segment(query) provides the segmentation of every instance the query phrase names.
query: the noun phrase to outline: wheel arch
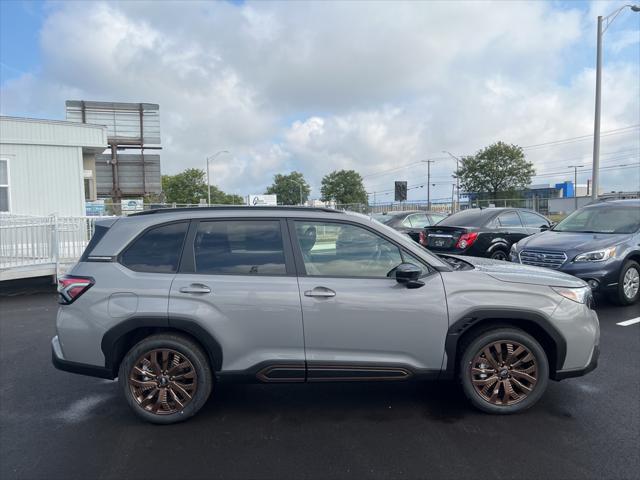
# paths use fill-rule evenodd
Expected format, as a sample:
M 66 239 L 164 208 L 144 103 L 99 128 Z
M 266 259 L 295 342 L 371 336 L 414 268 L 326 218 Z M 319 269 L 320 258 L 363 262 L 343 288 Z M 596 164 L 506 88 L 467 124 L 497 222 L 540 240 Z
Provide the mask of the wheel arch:
M 133 317 L 125 320 L 107 331 L 103 336 L 101 343 L 101 347 L 105 360 L 105 366 L 112 374 L 114 379 L 117 375 L 119 366 L 127 352 L 137 343 L 143 339 L 155 333 L 171 332 L 185 334 L 206 351 L 211 366 L 214 371 L 219 371 L 222 366 L 222 350 L 218 341 L 200 325 L 191 320 L 178 317 L 167 318 L 159 317 Z
M 634 261 L 640 264 L 640 250 L 632 250 L 632 251 L 628 253 L 623 262 L 623 266 L 626 261 Z
M 455 378 L 458 372 L 459 361 L 463 352 L 465 345 L 480 334 L 487 331 L 498 328 L 515 328 L 525 331 L 537 340 L 545 351 L 549 361 L 549 376 L 554 377 L 556 372 L 562 369 L 566 355 L 566 341 L 559 332 L 543 314 L 537 312 L 522 310 L 507 310 L 481 309 L 469 313 L 451 324 L 448 330 L 445 342 L 445 350 L 447 358 L 447 362 L 444 374 L 444 378 Z
M 510 247 L 510 242 L 503 237 L 495 237 L 491 242 L 487 250 L 487 254 L 492 254 L 496 250 L 503 250 L 508 256 Z

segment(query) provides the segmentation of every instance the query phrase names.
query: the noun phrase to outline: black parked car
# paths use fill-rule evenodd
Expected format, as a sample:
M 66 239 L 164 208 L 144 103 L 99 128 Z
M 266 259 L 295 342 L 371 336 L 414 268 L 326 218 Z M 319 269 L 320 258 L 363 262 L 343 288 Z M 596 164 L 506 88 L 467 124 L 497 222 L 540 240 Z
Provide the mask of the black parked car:
M 420 233 L 423 232 L 424 227 L 434 225 L 448 216 L 446 214 L 427 211 L 393 211 L 391 212 L 381 213 L 371 215 L 374 219 L 399 231 L 408 235 L 417 242 L 419 242 Z
M 444 219 L 435 226 L 426 227 L 420 239 L 421 244 L 436 253 L 445 253 L 483 257 L 499 260 L 508 260 L 511 246 L 525 237 L 550 228 L 552 223 L 549 219 L 530 210 L 510 208 L 483 208 L 463 210 Z
M 592 204 L 576 211 L 548 231 L 530 237 L 519 242 L 511 251 L 511 260 L 525 264 L 546 267 L 559 270 L 578 277 L 588 282 L 593 291 L 609 294 L 620 304 L 629 305 L 640 300 L 640 200 L 619 200 Z

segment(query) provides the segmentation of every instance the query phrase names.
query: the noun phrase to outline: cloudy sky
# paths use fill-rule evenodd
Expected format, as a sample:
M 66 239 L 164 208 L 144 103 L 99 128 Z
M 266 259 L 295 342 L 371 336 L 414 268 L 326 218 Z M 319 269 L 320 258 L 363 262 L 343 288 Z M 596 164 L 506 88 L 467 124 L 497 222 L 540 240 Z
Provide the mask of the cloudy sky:
M 66 99 L 160 103 L 163 143 L 162 161 L 164 173 L 175 173 L 187 167 L 203 167 L 205 156 L 224 148 L 232 154 L 220 156 L 213 170 L 216 185 L 238 194 L 262 193 L 275 173 L 301 170 L 312 186 L 312 197 L 318 197 L 321 176 L 337 168 L 355 169 L 364 175 L 366 190 L 377 193 L 377 201 L 389 201 L 394 180 L 408 180 L 411 199 L 426 199 L 426 165 L 419 161 L 432 158 L 432 198 L 450 197 L 454 162 L 443 151 L 465 155 L 497 140 L 522 145 L 539 172 L 533 183 L 550 183 L 572 178 L 571 165 L 584 165 L 579 184 L 590 178 L 595 72 L 596 17 L 611 13 L 624 2 L 533 1 L 313 2 L 143 2 L 30 2 L 0 1 L 1 34 L 0 53 L 0 109 L 3 115 L 63 119 Z M 602 130 L 602 186 L 607 190 L 640 189 L 640 14 L 625 10 L 605 34 Z

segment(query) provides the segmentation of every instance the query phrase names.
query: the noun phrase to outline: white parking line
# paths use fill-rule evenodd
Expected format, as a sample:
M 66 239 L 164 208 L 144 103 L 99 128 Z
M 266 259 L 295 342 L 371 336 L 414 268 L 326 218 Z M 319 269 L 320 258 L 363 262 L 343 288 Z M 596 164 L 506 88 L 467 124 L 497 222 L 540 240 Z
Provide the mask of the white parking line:
M 618 321 L 617 325 L 624 326 L 628 326 L 633 324 L 640 323 L 640 317 L 636 317 L 625 321 L 619 322 Z

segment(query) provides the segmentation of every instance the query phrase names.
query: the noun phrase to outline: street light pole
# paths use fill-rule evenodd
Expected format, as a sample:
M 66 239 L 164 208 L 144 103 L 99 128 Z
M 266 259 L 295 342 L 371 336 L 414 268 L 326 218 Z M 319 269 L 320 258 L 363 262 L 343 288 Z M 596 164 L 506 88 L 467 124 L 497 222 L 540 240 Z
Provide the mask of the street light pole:
M 292 180 L 293 182 L 294 183 L 298 185 L 299 187 L 300 205 L 303 206 L 303 186 L 301 182 L 298 182 L 294 180 Z
M 459 169 L 459 161 L 460 161 L 459 157 L 458 157 L 447 151 L 443 151 L 443 153 L 446 153 L 456 161 L 456 189 L 457 195 L 456 200 L 456 209 L 451 208 L 453 209 L 451 213 L 455 213 L 459 207 L 460 202 L 459 183 L 458 171 Z
M 579 165 L 575 166 L 570 166 L 566 168 L 573 168 L 574 170 L 574 200 L 575 210 L 579 209 L 578 208 L 577 189 L 577 169 L 580 168 L 584 167 L 584 165 Z
M 595 104 L 594 132 L 593 149 L 592 184 L 592 190 L 591 195 L 593 201 L 597 200 L 599 188 L 600 131 L 601 117 L 601 87 L 602 65 L 602 40 L 605 32 L 621 11 L 628 7 L 634 12 L 640 12 L 640 5 L 624 5 L 606 17 L 598 16 L 597 21 L 597 43 L 596 66 L 596 81 Z
M 206 170 L 207 184 L 207 199 L 209 207 L 211 204 L 211 193 L 210 186 L 211 188 L 210 180 L 209 176 L 210 168 L 209 162 L 215 160 L 216 157 L 221 154 L 225 153 L 229 153 L 229 152 L 225 150 L 221 150 L 210 156 L 206 158 L 207 172 Z

